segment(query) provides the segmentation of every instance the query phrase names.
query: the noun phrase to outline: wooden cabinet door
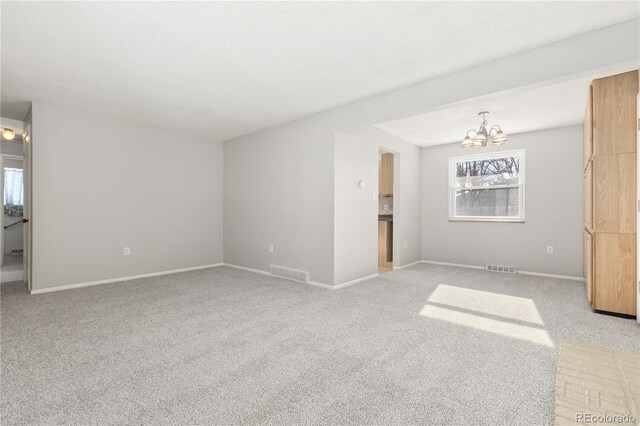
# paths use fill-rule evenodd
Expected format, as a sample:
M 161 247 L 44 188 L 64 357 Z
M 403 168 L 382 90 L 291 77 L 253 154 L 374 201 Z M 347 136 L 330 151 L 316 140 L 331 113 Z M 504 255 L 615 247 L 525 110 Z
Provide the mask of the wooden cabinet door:
M 584 257 L 583 267 L 585 282 L 587 297 L 589 304 L 592 305 L 593 301 L 593 239 L 592 235 L 588 232 L 584 230 L 584 239 L 583 243 Z
M 593 138 L 593 155 L 598 156 L 625 153 L 636 152 L 637 148 L 636 143 L 636 99 L 638 91 L 638 70 L 595 80 L 593 84 L 592 104 L 593 112 L 592 130 Z
M 593 170 L 593 219 L 595 232 L 616 233 L 636 233 L 636 175 L 637 161 L 635 152 L 618 155 L 594 156 L 592 164 Z
M 637 272 L 636 255 L 636 234 L 615 234 L 601 233 L 595 235 L 594 260 L 594 308 L 598 310 L 613 312 L 629 315 L 636 315 L 636 276 Z
M 381 157 L 380 179 L 379 183 L 380 187 L 380 195 L 392 195 L 393 193 L 394 164 L 394 154 L 387 153 L 382 155 Z
M 391 268 L 393 260 L 393 221 L 378 221 L 378 267 Z
M 586 169 L 584 175 L 583 190 L 584 188 L 584 227 L 592 233 L 593 227 L 593 167 L 591 161 L 589 161 Z
M 385 168 L 386 170 L 386 178 L 387 194 L 393 195 L 394 191 L 394 154 L 386 154 L 386 161 L 387 163 Z
M 378 267 L 387 267 L 387 251 L 386 253 L 387 245 L 386 246 L 387 239 L 387 221 L 378 221 Z
M 583 166 L 586 171 L 589 161 L 591 160 L 593 153 L 593 145 L 592 122 L 592 102 L 593 94 L 592 96 L 593 89 L 590 84 L 589 91 L 587 101 L 587 108 L 585 113 L 584 126 L 583 128 L 584 132 L 583 138 L 584 142 L 584 146 L 583 150 L 584 156 L 584 161 Z
M 379 160 L 379 174 L 378 172 L 379 180 L 379 185 L 378 189 L 379 189 L 378 195 L 380 196 L 382 194 L 383 188 L 383 166 L 382 155 Z

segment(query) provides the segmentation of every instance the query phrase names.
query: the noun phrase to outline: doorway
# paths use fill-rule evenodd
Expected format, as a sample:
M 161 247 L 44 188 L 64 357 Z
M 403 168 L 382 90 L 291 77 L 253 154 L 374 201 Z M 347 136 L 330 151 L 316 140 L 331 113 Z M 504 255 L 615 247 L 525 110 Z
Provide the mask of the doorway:
M 395 157 L 393 153 L 380 151 L 379 156 L 379 178 L 378 211 L 378 273 L 384 273 L 393 270 L 393 242 L 394 194 L 394 169 Z
M 1 154 L 0 161 L 0 189 L 3 195 L 1 223 L 2 238 L 0 238 L 0 247 L 2 255 L 0 266 L 0 283 L 25 282 L 24 265 L 24 252 L 25 248 L 24 235 L 25 214 L 24 209 L 24 161 L 22 156 L 7 154 Z M 22 145 L 20 141 L 11 143 Z

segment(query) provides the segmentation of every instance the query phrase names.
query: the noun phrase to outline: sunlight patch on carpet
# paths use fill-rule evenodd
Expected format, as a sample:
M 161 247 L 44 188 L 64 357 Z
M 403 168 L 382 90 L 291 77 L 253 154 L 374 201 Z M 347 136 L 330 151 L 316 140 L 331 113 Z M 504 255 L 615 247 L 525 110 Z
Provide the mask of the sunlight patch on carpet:
M 544 324 L 532 299 L 508 295 L 440 284 L 429 297 L 428 301 L 449 306 L 519 321 L 540 325 Z
M 528 341 L 532 343 L 550 347 L 555 347 L 549 335 L 545 330 L 537 328 L 489 318 L 481 316 L 435 306 L 427 304 L 421 310 L 420 315 L 428 318 L 445 321 L 454 324 L 466 326 L 474 329 L 492 333 L 511 338 Z

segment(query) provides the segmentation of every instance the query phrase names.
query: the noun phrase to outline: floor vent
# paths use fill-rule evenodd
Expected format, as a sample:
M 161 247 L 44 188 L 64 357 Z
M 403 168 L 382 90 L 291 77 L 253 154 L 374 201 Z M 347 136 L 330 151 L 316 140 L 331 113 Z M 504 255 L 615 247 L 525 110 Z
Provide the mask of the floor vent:
M 308 272 L 280 266 L 276 265 L 270 265 L 270 273 L 271 275 L 286 279 L 304 283 L 308 283 Z
M 517 268 L 515 267 L 504 266 L 494 265 L 485 265 L 485 270 L 490 271 L 506 273 L 517 273 Z

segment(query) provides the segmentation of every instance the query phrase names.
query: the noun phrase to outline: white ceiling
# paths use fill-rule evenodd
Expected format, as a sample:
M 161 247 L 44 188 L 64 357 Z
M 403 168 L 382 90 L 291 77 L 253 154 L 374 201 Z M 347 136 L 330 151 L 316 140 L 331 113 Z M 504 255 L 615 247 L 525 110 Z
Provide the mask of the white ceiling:
M 443 106 L 428 112 L 400 119 L 378 124 L 374 127 L 422 147 L 462 141 L 469 129 L 477 130 L 483 119 L 477 114 L 481 111 L 489 111 L 487 118 L 489 125 L 499 124 L 507 135 L 583 123 L 589 85 L 593 79 L 628 71 L 637 68 L 637 64 L 623 64 L 590 75 L 553 84 L 529 88 L 523 88 L 506 92 L 493 94 Z
M 217 139 L 227 139 L 296 118 L 609 25 L 638 17 L 638 2 L 157 2 L 3 2 L 1 19 L 2 79 L 2 116 L 22 120 L 28 101 L 41 101 L 159 127 L 177 129 Z

